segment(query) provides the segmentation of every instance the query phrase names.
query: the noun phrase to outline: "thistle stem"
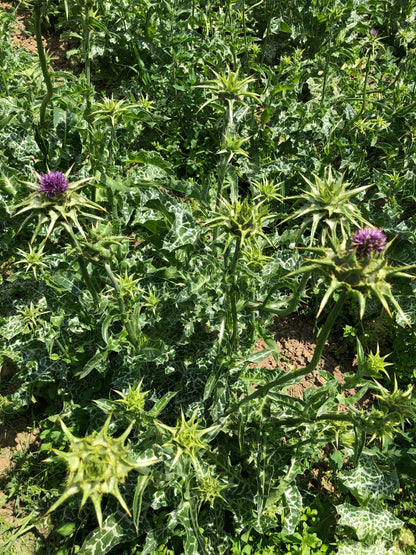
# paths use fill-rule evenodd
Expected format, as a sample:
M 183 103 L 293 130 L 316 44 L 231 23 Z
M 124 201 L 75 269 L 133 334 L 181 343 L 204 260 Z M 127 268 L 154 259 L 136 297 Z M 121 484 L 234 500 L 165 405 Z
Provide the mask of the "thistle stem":
M 324 70 L 324 74 L 321 95 L 320 104 L 321 108 L 323 107 L 326 93 L 327 84 L 329 68 L 330 60 L 332 52 L 331 49 L 332 39 L 331 35 L 330 37 L 327 46 L 326 53 Z
M 93 283 L 82 255 L 78 255 L 78 262 L 82 277 L 88 289 L 92 296 L 94 304 L 98 305 L 100 300 L 99 296 Z
M 85 61 L 85 75 L 88 88 L 91 84 L 91 74 L 90 51 L 90 11 L 89 7 L 88 2 L 85 2 L 85 13 L 83 17 L 83 30 L 84 36 L 83 43 L 84 41 Z
M 100 298 L 91 278 L 88 271 L 87 266 L 83 257 L 82 251 L 80 246 L 75 236 L 72 232 L 72 230 L 67 228 L 70 240 L 75 249 L 78 253 L 78 262 L 80 271 L 85 284 L 92 296 L 94 304 L 98 306 Z
M 368 79 L 370 68 L 371 63 L 372 53 L 369 52 L 368 58 L 365 70 L 365 74 L 363 88 L 362 103 L 360 111 L 357 117 L 361 116 L 365 108 L 365 107 L 367 92 Z
M 236 280 L 236 267 L 239 257 L 241 249 L 241 242 L 242 240 L 240 236 L 236 241 L 235 248 L 232 261 L 228 269 L 227 274 L 230 276 L 231 284 L 228 291 L 228 300 L 231 311 L 232 329 L 232 333 L 231 340 L 229 346 L 229 350 L 230 356 L 235 347 L 238 337 L 238 316 L 236 302 L 236 291 L 237 287 Z
M 134 324 L 128 320 L 126 307 L 120 289 L 118 282 L 111 269 L 110 265 L 105 262 L 104 267 L 111 282 L 116 292 L 120 313 L 121 318 L 124 324 L 129 338 L 132 344 L 135 345 L 137 344 L 137 336 L 136 336 Z
M 40 108 L 40 125 L 42 129 L 45 125 L 45 120 L 47 104 L 48 104 L 53 94 L 53 89 L 44 49 L 42 41 L 41 22 L 41 8 L 42 0 L 37 0 L 34 7 L 34 26 L 38 55 L 41 68 L 47 89 L 47 91 L 42 101 Z
M 218 171 L 218 179 L 214 210 L 218 210 L 220 198 L 221 198 L 226 174 L 229 163 L 227 153 L 222 153 L 220 159 Z M 233 107 L 234 99 L 228 99 L 227 102 L 228 106 L 225 111 L 225 124 L 222 136 L 223 143 L 227 134 L 228 130 L 232 130 L 234 128 L 233 115 Z M 218 236 L 218 232 L 217 228 L 214 228 L 213 235 L 213 243 L 215 244 Z M 231 190 L 231 198 L 235 196 L 235 192 Z

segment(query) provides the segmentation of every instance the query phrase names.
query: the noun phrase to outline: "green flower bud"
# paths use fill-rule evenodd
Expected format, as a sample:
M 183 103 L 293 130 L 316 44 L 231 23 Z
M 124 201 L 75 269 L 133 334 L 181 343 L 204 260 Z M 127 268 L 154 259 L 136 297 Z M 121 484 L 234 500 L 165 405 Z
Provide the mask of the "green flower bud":
M 123 483 L 128 474 L 132 469 L 150 465 L 160 461 L 155 458 L 137 462 L 130 461 L 130 453 L 124 444 L 135 422 L 132 422 L 123 434 L 117 439 L 107 435 L 107 431 L 110 424 L 111 414 L 101 430 L 83 438 L 77 438 L 73 436 L 64 423 L 60 421 L 62 428 L 70 443 L 69 453 L 58 450 L 52 451 L 65 462 L 68 468 L 67 486 L 63 494 L 50 508 L 46 514 L 53 511 L 70 497 L 77 494 L 82 493 L 81 509 L 89 497 L 93 503 L 100 529 L 102 528 L 102 518 L 101 501 L 103 495 L 110 494 L 115 497 L 129 516 L 131 516 L 128 508 L 118 488 L 119 484 Z

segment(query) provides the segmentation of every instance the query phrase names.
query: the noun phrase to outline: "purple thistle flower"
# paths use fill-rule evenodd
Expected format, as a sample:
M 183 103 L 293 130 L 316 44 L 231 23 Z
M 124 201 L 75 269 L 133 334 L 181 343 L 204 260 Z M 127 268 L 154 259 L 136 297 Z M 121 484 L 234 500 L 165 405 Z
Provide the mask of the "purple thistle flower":
M 386 247 L 386 237 L 381 229 L 365 227 L 365 229 L 359 229 L 353 234 L 351 240 L 353 248 L 355 248 L 357 255 L 369 258 L 373 252 L 378 253 L 383 252 Z
M 36 191 L 39 193 L 44 193 L 48 197 L 56 197 L 60 195 L 65 193 L 68 189 L 69 185 L 67 179 L 64 174 L 59 171 L 51 172 L 47 174 L 41 174 L 38 179 L 40 184 Z
M 377 33 L 376 29 L 373 28 L 369 31 L 372 36 L 375 36 Z

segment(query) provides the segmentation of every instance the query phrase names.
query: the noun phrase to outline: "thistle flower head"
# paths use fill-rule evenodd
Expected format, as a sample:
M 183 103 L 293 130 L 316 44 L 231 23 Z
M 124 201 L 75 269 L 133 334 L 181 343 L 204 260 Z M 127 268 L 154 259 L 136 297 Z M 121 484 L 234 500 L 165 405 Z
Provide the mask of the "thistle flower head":
M 377 351 L 374 353 L 370 352 L 365 359 L 365 367 L 369 374 L 373 376 L 378 376 L 382 372 L 388 376 L 388 372 L 386 371 L 386 367 L 392 365 L 392 363 L 386 362 L 386 358 L 390 355 L 380 356 L 379 347 L 377 343 Z
M 149 393 L 148 391 L 144 392 L 141 391 L 142 379 L 136 388 L 132 388 L 129 384 L 128 392 L 124 393 L 116 390 L 115 391 L 121 398 L 116 400 L 117 403 L 124 405 L 125 411 L 132 414 L 139 416 L 144 412 L 144 408 L 146 399 L 146 395 Z
M 414 278 L 406 272 L 416 266 L 416 265 L 397 267 L 390 266 L 385 256 L 375 257 L 369 255 L 373 252 L 380 252 L 388 249 L 392 241 L 385 245 L 385 235 L 379 230 L 366 228 L 365 230 L 360 230 L 353 235 L 352 242 L 357 247 L 352 249 L 345 238 L 342 242 L 334 243 L 330 237 L 331 248 L 323 248 L 308 247 L 309 250 L 322 256 L 312 259 L 307 259 L 311 264 L 294 271 L 290 275 L 314 271 L 321 275 L 327 285 L 327 289 L 324 295 L 318 313 L 318 317 L 328 301 L 336 290 L 341 289 L 351 294 L 358 300 L 361 319 L 364 315 L 367 298 L 376 297 L 388 314 L 392 316 L 390 305 L 410 325 L 402 309 L 392 292 L 392 285 L 388 282 L 392 276 Z M 362 255 L 367 252 L 368 258 Z
M 63 194 L 67 192 L 69 185 L 68 181 L 65 175 L 59 171 L 55 171 L 45 174 L 41 174 L 38 179 L 40 184 L 37 189 L 37 193 L 42 193 L 48 197 L 56 197 Z
M 211 505 L 213 505 L 216 498 L 220 498 L 224 500 L 224 498 L 221 494 L 222 490 L 225 489 L 226 485 L 220 483 L 219 479 L 215 476 L 208 473 L 206 476 L 202 476 L 199 481 L 199 486 L 196 488 L 201 496 L 203 500 Z
M 352 247 L 356 250 L 356 254 L 360 257 L 370 258 L 371 254 L 383 252 L 386 248 L 386 236 L 380 229 L 374 228 L 367 227 L 360 229 L 353 234 L 351 239 Z
M 208 428 L 200 428 L 200 420 L 196 420 L 196 410 L 193 414 L 191 418 L 187 420 L 181 408 L 181 419 L 177 421 L 177 425 L 173 427 L 168 426 L 160 422 L 156 421 L 156 425 L 170 434 L 170 438 L 164 445 L 164 447 L 170 447 L 176 452 L 170 468 L 174 467 L 182 455 L 187 455 L 195 466 L 198 466 L 196 462 L 196 455 L 199 450 L 209 450 L 209 444 L 203 440 L 203 436 L 220 427 L 217 424 Z
M 365 420 L 368 430 L 372 435 L 370 442 L 377 438 L 380 439 L 383 446 L 386 437 L 394 438 L 395 435 L 403 431 L 405 423 L 414 420 L 416 413 L 412 396 L 413 385 L 405 391 L 398 389 L 397 378 L 394 378 L 394 390 L 391 392 L 375 380 L 375 384 L 379 392 L 375 397 L 379 399 L 379 407 L 371 411 Z
M 269 206 L 261 202 L 256 204 L 250 203 L 247 197 L 241 201 L 237 199 L 230 203 L 226 200 L 222 198 L 220 200 L 221 204 L 219 214 L 209 220 L 205 223 L 214 228 L 216 227 L 223 228 L 228 236 L 225 248 L 225 251 L 232 241 L 236 239 L 241 241 L 241 245 L 245 246 L 249 240 L 260 236 L 270 244 L 270 240 L 263 231 L 268 222 L 273 220 L 276 215 L 270 213 Z
M 104 219 L 89 210 L 95 210 L 106 211 L 101 206 L 78 192 L 81 187 L 93 178 L 85 178 L 75 181 L 68 182 L 69 170 L 64 174 L 59 171 L 49 172 L 45 174 L 36 174 L 37 183 L 21 181 L 34 191 L 14 207 L 17 211 L 14 216 L 26 213 L 26 217 L 20 227 L 19 231 L 34 218 L 38 219 L 31 241 L 32 245 L 41 229 L 46 229 L 46 240 L 50 236 L 54 228 L 60 225 L 68 232 L 76 242 L 74 235 L 78 230 L 86 242 L 86 234 L 79 220 L 100 221 Z

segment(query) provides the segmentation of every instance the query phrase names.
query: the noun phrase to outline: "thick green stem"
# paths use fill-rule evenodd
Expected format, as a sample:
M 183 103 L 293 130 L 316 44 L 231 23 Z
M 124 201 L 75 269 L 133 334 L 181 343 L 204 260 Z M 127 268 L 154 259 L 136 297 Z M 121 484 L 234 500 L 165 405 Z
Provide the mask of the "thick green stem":
M 135 326 L 129 321 L 125 304 L 120 289 L 118 282 L 111 269 L 108 263 L 104 263 L 104 267 L 111 282 L 116 292 L 119 307 L 120 315 L 127 332 L 129 339 L 133 345 L 137 345 L 137 337 L 135 331 Z
M 214 208 L 215 212 L 219 210 L 220 199 L 222 195 L 223 186 L 227 167 L 227 161 L 226 154 L 222 154 L 219 165 L 217 181 L 217 188 Z M 214 248 L 218 237 L 219 230 L 216 226 L 213 231 L 213 243 Z
M 226 132 L 229 130 L 233 130 L 234 128 L 234 110 L 233 112 L 234 99 L 227 99 L 228 107 L 226 111 L 226 121 L 227 119 L 226 126 Z
M 219 200 L 222 194 L 222 189 L 225 178 L 227 168 L 228 164 L 228 153 L 224 153 L 221 155 L 218 173 L 218 181 L 216 197 L 215 206 L 216 210 L 219 205 Z M 224 141 L 226 136 L 229 131 L 233 129 L 234 125 L 233 120 L 233 107 L 234 99 L 228 99 L 227 102 L 228 105 L 226 109 L 225 116 L 225 126 L 223 131 L 222 140 Z
M 317 343 L 313 357 L 309 364 L 305 367 L 292 372 L 288 372 L 276 379 L 258 389 L 253 393 L 245 397 L 235 406 L 227 411 L 227 414 L 236 411 L 242 406 L 257 398 L 263 397 L 265 395 L 274 387 L 281 386 L 288 382 L 298 378 L 300 378 L 314 370 L 319 362 L 324 348 L 325 343 L 329 336 L 331 330 L 343 307 L 347 293 L 343 291 L 328 316 L 324 325 L 320 330 L 317 337 Z
M 233 258 L 230 266 L 227 270 L 227 272 L 230 276 L 234 277 L 235 275 L 236 267 L 239 257 L 241 249 L 242 238 L 238 237 L 236 241 L 235 249 L 233 254 Z
M 229 274 L 232 281 L 229 292 L 229 302 L 231 310 L 232 326 L 232 335 L 229 347 L 230 353 L 231 354 L 235 347 L 238 339 L 238 316 L 236 302 L 236 291 L 237 287 L 236 280 L 236 266 L 238 261 L 241 248 L 241 237 L 237 239 L 234 253 L 232 262 L 229 269 Z
M 330 55 L 329 45 L 328 48 L 325 63 L 324 72 L 324 76 L 322 88 L 320 104 L 321 108 L 323 107 L 325 98 L 327 82 L 329 65 L 330 56 L 331 54 Z
M 78 262 L 82 277 L 85 283 L 93 298 L 94 304 L 98 305 L 100 300 L 99 296 L 89 274 L 88 269 L 81 254 L 78 258 Z
M 85 73 L 87 85 L 90 86 L 91 82 L 90 71 L 90 26 L 89 22 L 90 16 L 90 11 L 89 6 L 87 1 L 85 4 L 86 12 L 83 19 L 84 23 L 84 30 L 83 28 L 84 36 L 84 41 L 85 63 Z
M 94 304 L 98 305 L 100 301 L 100 298 L 98 293 L 89 274 L 83 255 L 81 248 L 75 236 L 70 229 L 67 228 L 70 240 L 75 249 L 79 253 L 78 258 L 78 262 L 80 271 L 85 284 L 92 296 Z
M 220 199 L 222 195 L 223 187 L 227 171 L 228 163 L 228 153 L 226 152 L 221 155 L 219 164 L 217 188 L 215 201 L 214 210 L 219 210 L 219 205 Z M 225 125 L 222 137 L 223 143 L 227 135 L 228 131 L 234 127 L 233 118 L 233 107 L 234 99 L 228 99 L 227 102 L 228 106 L 225 113 Z M 218 229 L 214 227 L 213 236 L 213 244 L 215 245 L 216 241 L 218 237 Z
M 244 39 L 244 47 L 246 58 L 246 65 L 248 65 L 248 47 L 247 36 L 246 15 L 246 11 L 245 0 L 243 0 L 242 3 L 242 20 Z
M 42 101 L 40 108 L 40 125 L 42 129 L 45 125 L 47 104 L 48 104 L 53 94 L 53 88 L 48 68 L 45 52 L 42 41 L 41 24 L 41 8 L 42 0 L 38 0 L 35 4 L 34 11 L 34 26 L 39 60 L 47 89 L 47 92 Z
M 120 234 L 121 232 L 120 221 L 118 213 L 118 205 L 117 198 L 112 189 L 108 186 L 106 187 L 109 203 L 110 203 L 113 220 L 113 224 L 115 229 L 115 233 Z M 113 160 L 113 154 L 114 150 L 113 147 L 113 143 L 116 138 L 116 134 L 114 124 L 111 128 L 111 133 L 110 137 L 109 148 L 108 166 L 111 167 Z M 103 180 L 106 180 L 105 175 Z M 120 254 L 120 249 L 118 249 Z
M 346 295 L 346 291 L 342 291 L 336 303 L 329 314 L 324 326 L 320 330 L 317 337 L 317 344 L 311 361 L 305 368 L 304 374 L 310 373 L 315 370 L 321 358 L 322 354 L 325 344 L 334 325 L 342 309 L 345 302 Z
M 369 72 L 370 68 L 370 64 L 372 56 L 370 53 L 369 53 L 365 71 L 363 90 L 362 103 L 360 111 L 357 117 L 361 116 L 365 108 L 367 89 Z

